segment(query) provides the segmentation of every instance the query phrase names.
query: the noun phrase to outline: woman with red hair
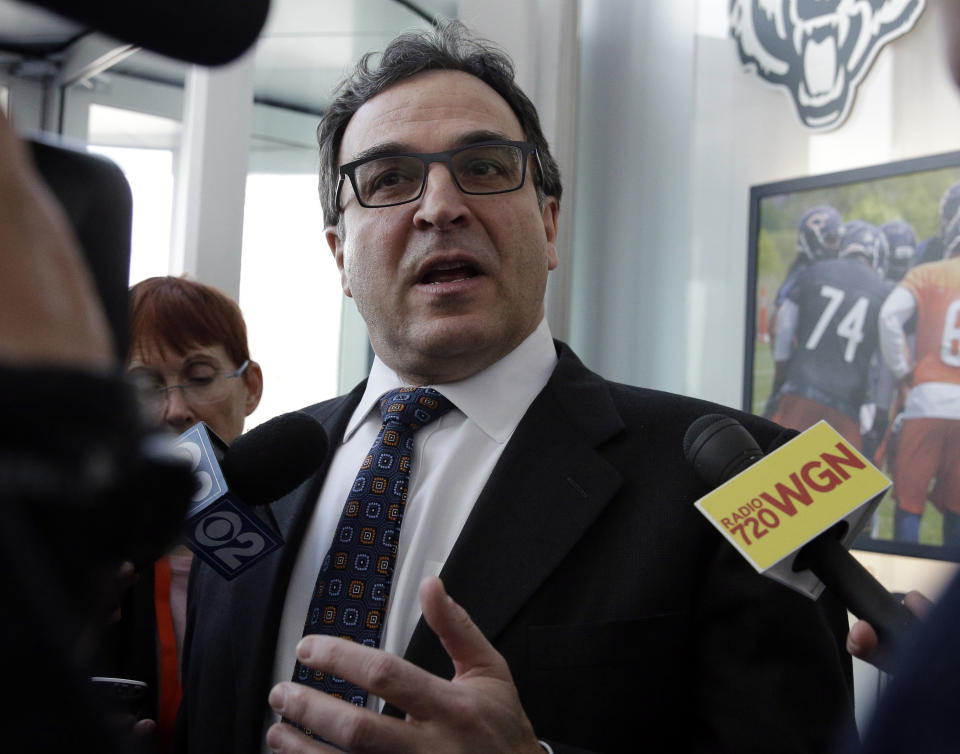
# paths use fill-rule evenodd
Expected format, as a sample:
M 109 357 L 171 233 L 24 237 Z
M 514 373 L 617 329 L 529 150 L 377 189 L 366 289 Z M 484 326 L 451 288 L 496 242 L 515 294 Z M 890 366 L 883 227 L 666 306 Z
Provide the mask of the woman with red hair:
M 201 420 L 227 444 L 243 432 L 244 420 L 257 408 L 263 389 L 262 367 L 250 358 L 245 324 L 238 305 L 218 289 L 186 278 L 169 276 L 146 279 L 131 288 L 131 336 L 127 375 L 133 382 L 143 410 L 153 421 L 164 424 L 178 435 Z M 157 721 L 157 751 L 167 752 L 180 699 L 179 661 L 186 616 L 186 587 L 193 554 L 183 545 L 179 545 L 153 564 L 140 568 L 139 579 L 123 601 L 120 621 L 111 630 L 113 640 L 108 643 L 116 675 L 146 681 L 151 691 L 143 714 Z

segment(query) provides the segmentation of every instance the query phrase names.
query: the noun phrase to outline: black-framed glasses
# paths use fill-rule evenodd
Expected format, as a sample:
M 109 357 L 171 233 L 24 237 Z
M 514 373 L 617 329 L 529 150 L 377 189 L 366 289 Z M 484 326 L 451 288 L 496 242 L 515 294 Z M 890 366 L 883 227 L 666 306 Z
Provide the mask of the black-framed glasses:
M 238 369 L 229 374 L 222 370 L 213 369 L 205 365 L 197 365 L 194 372 L 188 371 L 179 378 L 183 381 L 178 384 L 166 385 L 163 376 L 155 370 L 142 367 L 131 370 L 127 376 L 134 386 L 139 401 L 150 416 L 162 417 L 168 405 L 170 391 L 180 389 L 186 401 L 192 405 L 202 405 L 216 402 L 226 397 L 229 392 L 230 380 L 241 377 L 250 364 L 249 358 L 243 362 Z
M 533 154 L 542 176 L 542 167 L 535 145 L 529 142 L 513 141 L 491 141 L 468 145 L 447 151 L 432 153 L 392 153 L 375 155 L 344 164 L 340 167 L 335 204 L 340 209 L 340 196 L 345 176 L 349 178 L 359 205 L 368 208 L 388 207 L 415 201 L 423 195 L 429 167 L 434 162 L 445 162 L 457 187 L 465 194 L 484 195 L 512 192 L 519 189 L 524 185 L 528 155 Z

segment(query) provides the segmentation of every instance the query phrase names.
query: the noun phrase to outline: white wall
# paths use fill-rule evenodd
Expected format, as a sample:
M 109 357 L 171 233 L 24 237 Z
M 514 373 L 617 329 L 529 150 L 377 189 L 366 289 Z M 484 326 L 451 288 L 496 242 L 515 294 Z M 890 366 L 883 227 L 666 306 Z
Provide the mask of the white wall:
M 581 55 L 574 233 L 571 343 L 588 365 L 614 380 L 678 390 L 684 385 L 685 283 L 690 274 L 689 225 L 690 147 L 693 109 L 696 3 L 692 0 L 640 4 L 631 0 L 583 0 L 581 14 Z

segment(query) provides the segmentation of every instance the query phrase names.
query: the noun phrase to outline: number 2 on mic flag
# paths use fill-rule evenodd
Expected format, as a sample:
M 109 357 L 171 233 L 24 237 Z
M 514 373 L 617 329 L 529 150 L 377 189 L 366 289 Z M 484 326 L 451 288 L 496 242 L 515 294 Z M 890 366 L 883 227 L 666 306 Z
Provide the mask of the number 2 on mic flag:
M 759 572 L 778 578 L 777 571 L 784 571 L 804 544 L 841 521 L 848 522 L 848 530 L 841 540 L 848 547 L 879 502 L 880 496 L 890 485 L 890 481 L 827 422 L 821 421 L 696 502 L 696 506 Z M 796 576 L 789 574 L 790 585 L 797 589 Z M 812 584 L 801 591 L 820 591 Z

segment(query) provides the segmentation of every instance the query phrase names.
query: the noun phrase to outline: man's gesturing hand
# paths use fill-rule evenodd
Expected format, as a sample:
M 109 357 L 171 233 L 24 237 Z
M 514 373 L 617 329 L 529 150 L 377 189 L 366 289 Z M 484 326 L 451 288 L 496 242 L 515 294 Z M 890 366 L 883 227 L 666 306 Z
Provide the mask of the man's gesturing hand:
M 436 634 L 453 663 L 456 672 L 451 682 L 436 676 L 394 655 L 343 640 L 324 636 L 306 636 L 297 647 L 298 658 L 304 665 L 343 677 L 408 712 L 406 720 L 378 714 L 299 684 L 288 682 L 273 687 L 269 699 L 272 708 L 287 719 L 305 727 L 342 750 L 361 753 L 452 752 L 498 752 L 543 754 L 523 709 L 505 661 L 482 634 L 464 610 L 447 595 L 439 579 L 431 578 L 422 581 L 419 592 L 424 618 Z M 277 723 L 268 730 L 267 743 L 274 752 L 325 752 L 337 750 L 319 743 L 289 725 Z

